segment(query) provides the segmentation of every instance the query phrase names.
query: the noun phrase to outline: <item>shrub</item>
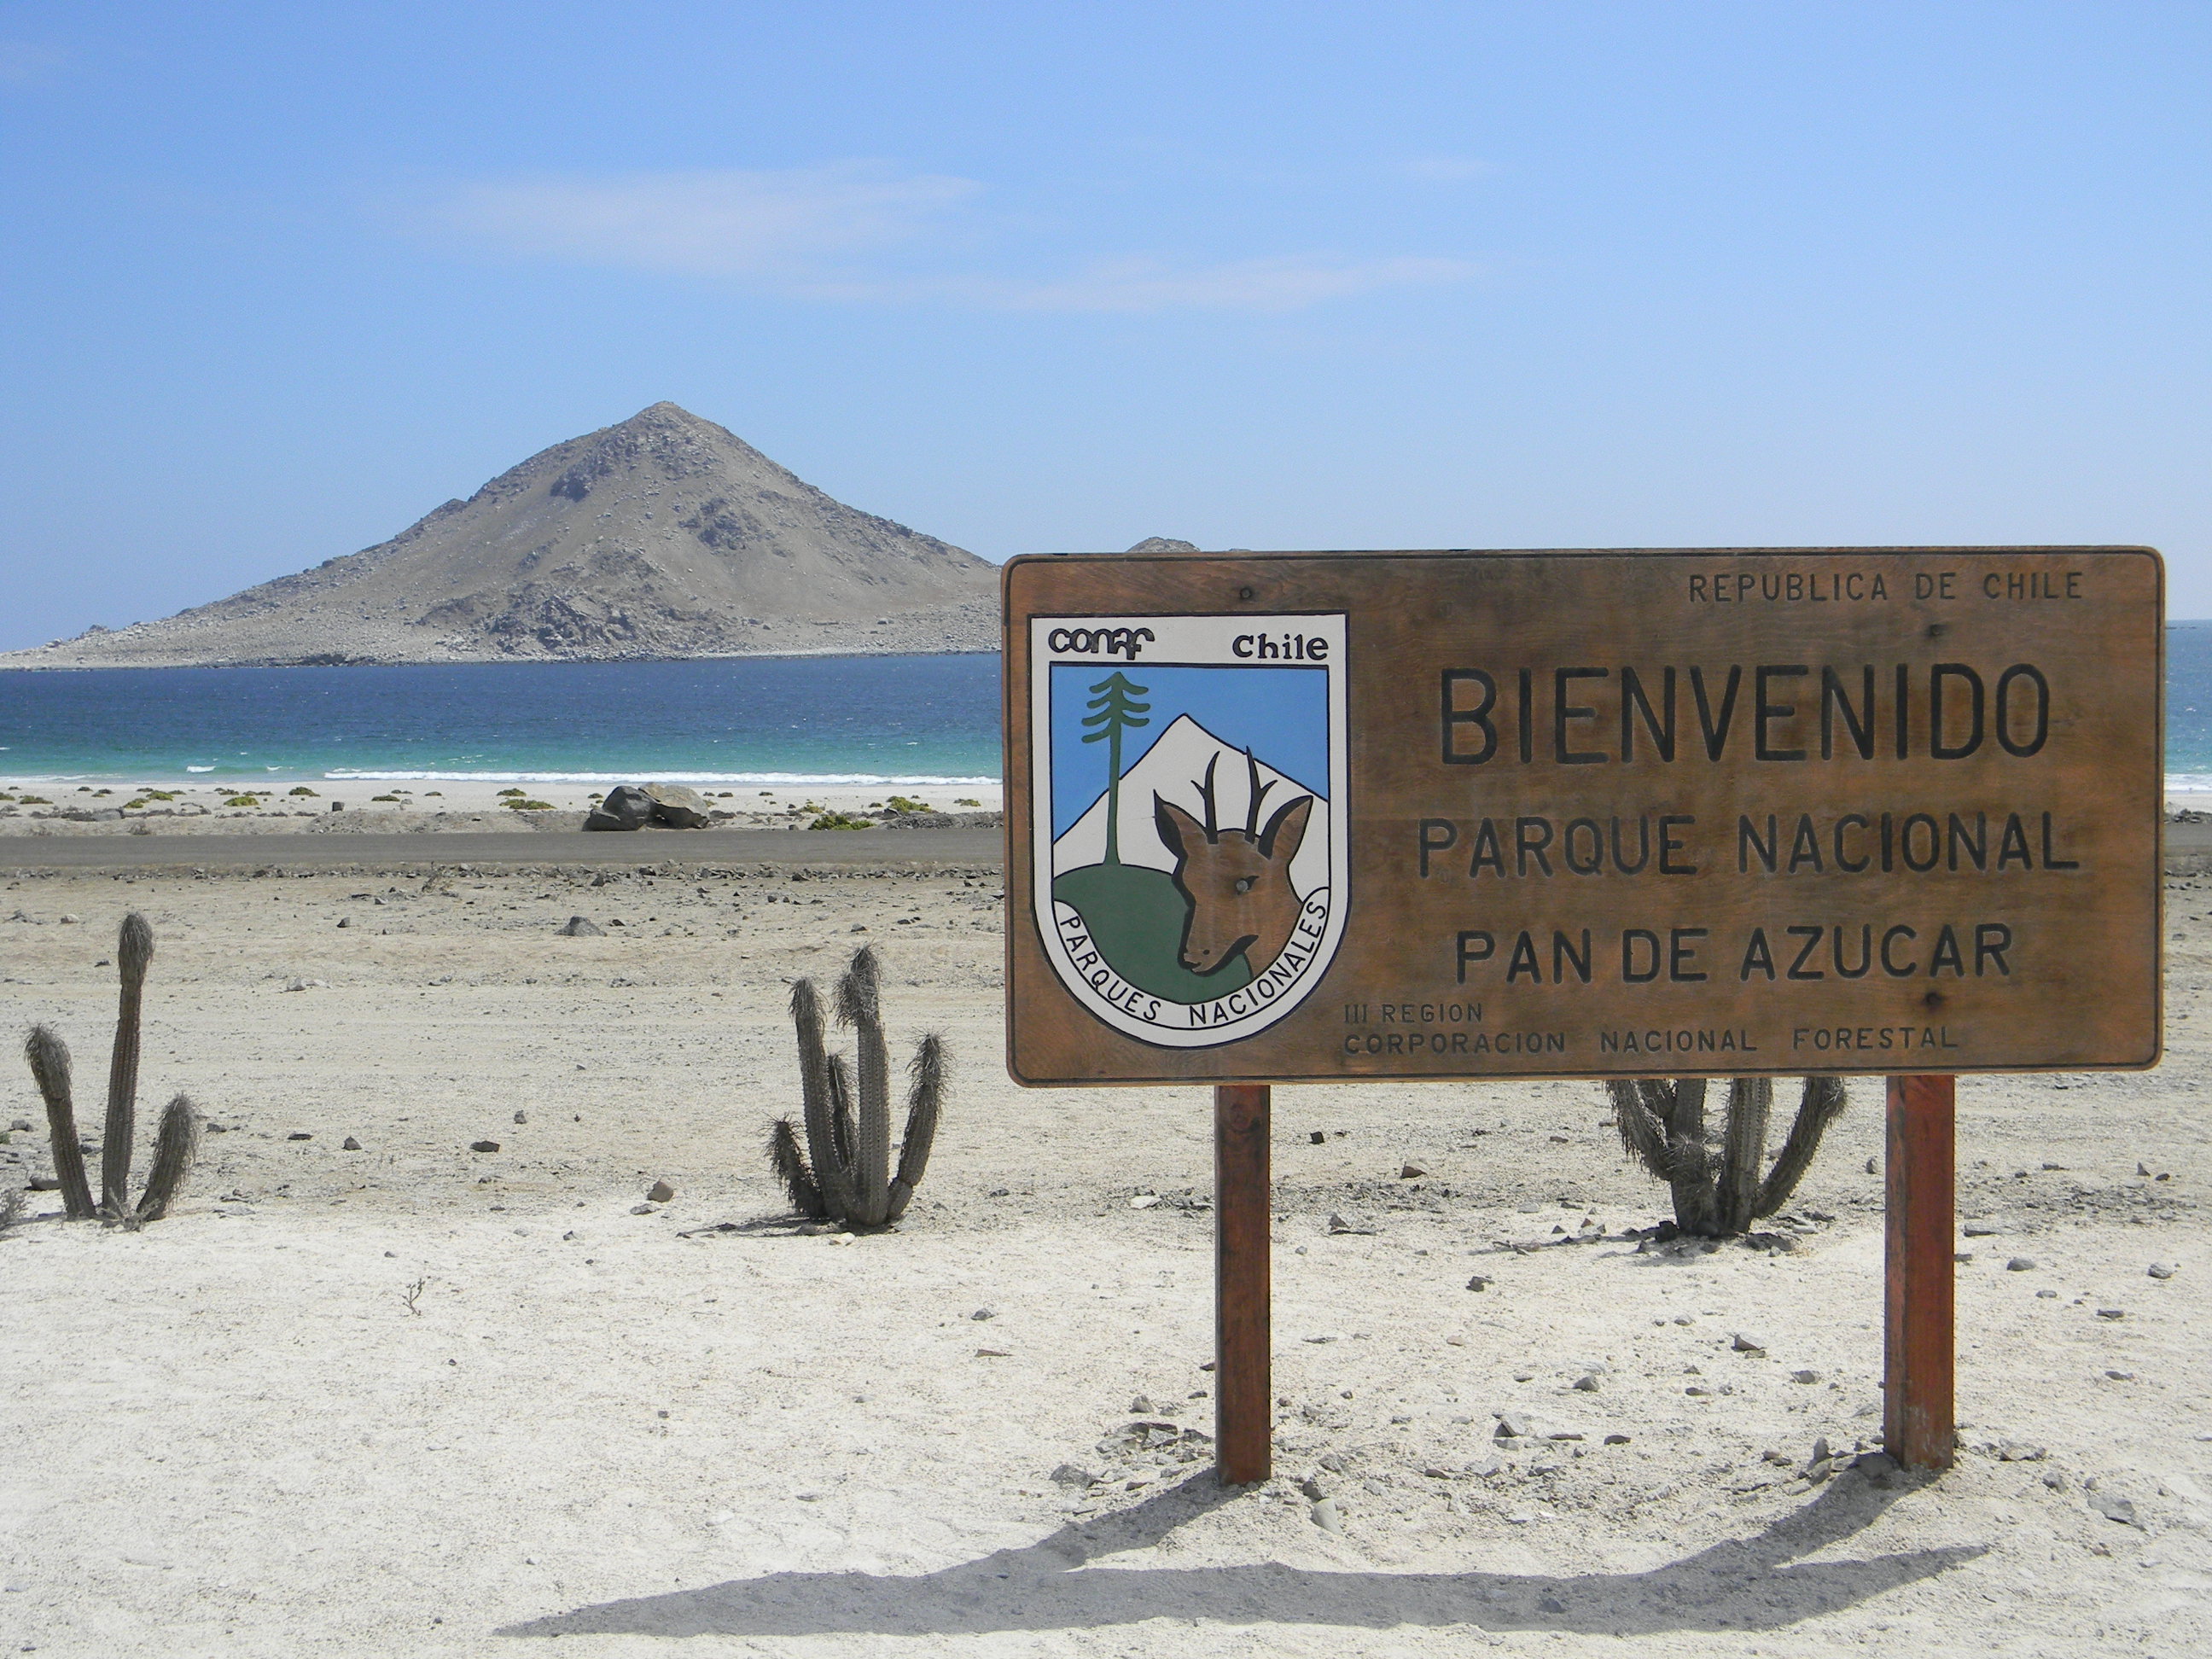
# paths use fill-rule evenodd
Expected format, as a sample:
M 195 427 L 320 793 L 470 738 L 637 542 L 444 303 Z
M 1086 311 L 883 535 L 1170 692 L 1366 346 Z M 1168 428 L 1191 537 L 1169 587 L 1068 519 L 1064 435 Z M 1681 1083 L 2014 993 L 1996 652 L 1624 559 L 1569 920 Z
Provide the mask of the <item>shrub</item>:
M 865 817 L 850 816 L 841 812 L 831 811 L 823 813 L 809 824 L 808 829 L 814 830 L 863 830 L 876 827 L 873 821 Z
M 305 785 L 294 786 L 286 793 L 294 797 L 318 797 L 319 793 Z

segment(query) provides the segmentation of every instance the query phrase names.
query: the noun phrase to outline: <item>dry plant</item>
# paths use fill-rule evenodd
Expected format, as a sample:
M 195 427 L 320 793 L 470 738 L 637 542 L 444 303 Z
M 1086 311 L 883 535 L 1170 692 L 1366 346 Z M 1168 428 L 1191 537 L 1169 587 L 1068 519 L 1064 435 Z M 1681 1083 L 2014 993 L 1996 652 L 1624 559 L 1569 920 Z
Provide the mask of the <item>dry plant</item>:
M 116 956 L 122 988 L 111 1065 L 102 1152 L 100 1200 L 96 1207 L 91 1196 L 76 1121 L 70 1049 L 57 1032 L 43 1023 L 33 1027 L 26 1042 L 25 1054 L 47 1109 L 52 1158 L 68 1219 L 99 1218 L 131 1231 L 167 1214 L 197 1153 L 200 1130 L 200 1116 L 188 1097 L 178 1093 L 163 1109 L 147 1183 L 135 1205 L 128 1191 L 134 1151 L 143 984 L 154 951 L 153 930 L 142 913 L 131 912 L 122 922 Z
M 1735 1237 L 1782 1207 L 1803 1176 L 1827 1127 L 1847 1103 L 1844 1082 L 1835 1077 L 1807 1077 L 1793 1123 L 1772 1165 L 1762 1172 L 1773 1092 L 1772 1080 L 1763 1077 L 1730 1080 L 1717 1144 L 1709 1137 L 1705 1109 L 1708 1079 L 1695 1078 L 1613 1080 L 1607 1085 L 1616 1108 L 1616 1125 L 1626 1150 L 1672 1188 L 1675 1224 L 1684 1234 L 1708 1237 Z
M 418 1304 L 427 1287 L 428 1280 L 426 1276 L 414 1281 L 400 1292 L 400 1297 L 408 1313 L 419 1316 L 421 1311 Z
M 26 1192 L 19 1188 L 0 1193 L 0 1237 L 3 1237 L 23 1219 L 27 1211 Z
M 806 1147 L 802 1151 L 794 1126 L 787 1115 L 772 1123 L 767 1146 L 768 1160 L 799 1213 L 811 1219 L 832 1219 L 860 1231 L 886 1227 L 903 1215 L 924 1173 L 939 1120 L 943 1078 L 942 1042 L 936 1034 L 923 1036 L 910 1062 L 907 1124 L 895 1173 L 890 1165 L 890 1060 L 880 1018 L 878 962 L 871 948 L 857 951 L 839 986 L 837 1020 L 856 1030 L 857 1091 L 842 1055 L 825 1054 L 819 996 L 811 979 L 794 984 L 790 1005 L 799 1042 Z

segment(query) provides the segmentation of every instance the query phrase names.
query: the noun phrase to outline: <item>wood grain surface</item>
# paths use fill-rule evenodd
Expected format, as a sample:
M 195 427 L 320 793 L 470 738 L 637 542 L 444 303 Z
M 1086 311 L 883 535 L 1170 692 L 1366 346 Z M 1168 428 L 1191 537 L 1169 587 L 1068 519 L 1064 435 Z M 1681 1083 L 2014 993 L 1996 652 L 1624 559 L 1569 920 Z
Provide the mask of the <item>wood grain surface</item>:
M 1346 1078 L 1973 1072 L 2150 1066 L 2160 1053 L 2160 811 L 2162 781 L 2163 565 L 2148 549 L 2031 549 L 1309 553 L 1020 558 L 1004 572 L 1010 1069 L 1025 1084 L 1328 1080 Z M 1317 989 L 1272 1027 L 1219 1047 L 1167 1048 L 1108 1028 L 1055 980 L 1038 935 L 1032 851 L 1030 617 L 1344 614 L 1348 636 L 1350 872 L 1344 939 Z

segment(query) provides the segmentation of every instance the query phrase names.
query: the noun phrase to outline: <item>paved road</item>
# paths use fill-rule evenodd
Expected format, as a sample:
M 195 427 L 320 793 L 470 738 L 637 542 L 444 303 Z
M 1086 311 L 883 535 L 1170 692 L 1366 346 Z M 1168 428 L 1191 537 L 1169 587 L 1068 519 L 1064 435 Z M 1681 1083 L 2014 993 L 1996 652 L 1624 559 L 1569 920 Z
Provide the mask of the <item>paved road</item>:
M 793 830 L 589 833 L 572 831 L 150 836 L 0 836 L 0 869 L 336 868 L 363 865 L 638 865 L 673 860 L 684 863 L 869 868 L 996 867 L 1002 860 L 1002 833 L 994 828 L 845 832 Z

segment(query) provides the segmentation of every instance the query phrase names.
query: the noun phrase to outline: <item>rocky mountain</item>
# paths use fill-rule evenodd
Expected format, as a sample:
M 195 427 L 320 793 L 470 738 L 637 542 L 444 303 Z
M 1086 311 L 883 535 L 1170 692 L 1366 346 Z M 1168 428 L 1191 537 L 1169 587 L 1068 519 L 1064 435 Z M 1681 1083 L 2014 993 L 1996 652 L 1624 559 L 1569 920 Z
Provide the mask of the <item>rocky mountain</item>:
M 721 428 L 664 401 L 623 422 L 546 449 L 489 482 L 466 501 L 450 501 L 387 542 L 167 617 L 0 656 L 0 666 L 33 667 L 639 659 L 760 654 L 977 651 L 998 648 L 996 568 L 963 550 L 833 500 Z

